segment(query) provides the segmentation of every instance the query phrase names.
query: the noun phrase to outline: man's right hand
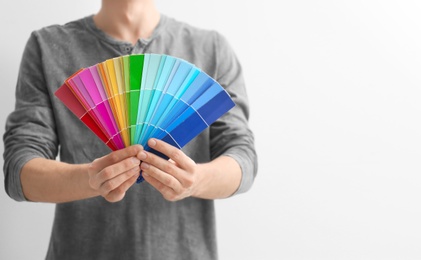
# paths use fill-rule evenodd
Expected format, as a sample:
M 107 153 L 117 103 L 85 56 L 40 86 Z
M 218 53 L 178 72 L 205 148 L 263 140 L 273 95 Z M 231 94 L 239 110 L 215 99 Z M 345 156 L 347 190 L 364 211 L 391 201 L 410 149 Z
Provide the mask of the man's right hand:
M 136 181 L 140 172 L 140 160 L 136 157 L 143 149 L 143 147 L 139 145 L 134 145 L 129 147 L 116 151 L 110 153 L 110 154 L 94 160 L 88 167 L 89 182 L 89 186 L 96 191 L 108 201 L 111 202 L 116 202 L 123 199 L 127 191 Z

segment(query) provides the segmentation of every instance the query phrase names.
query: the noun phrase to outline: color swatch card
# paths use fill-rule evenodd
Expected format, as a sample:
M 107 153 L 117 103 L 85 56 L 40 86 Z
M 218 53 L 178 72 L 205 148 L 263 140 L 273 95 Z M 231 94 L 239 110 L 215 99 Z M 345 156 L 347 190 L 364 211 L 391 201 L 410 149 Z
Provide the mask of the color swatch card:
M 167 55 L 155 54 L 138 54 L 118 57 L 107 60 L 90 67 L 81 69 L 65 80 L 64 84 L 55 92 L 56 96 L 93 132 L 113 151 L 135 144 L 142 144 L 146 150 L 160 154 L 147 147 L 147 141 L 151 138 L 158 138 L 180 149 L 235 105 L 230 96 L 221 85 L 194 65 L 184 60 Z

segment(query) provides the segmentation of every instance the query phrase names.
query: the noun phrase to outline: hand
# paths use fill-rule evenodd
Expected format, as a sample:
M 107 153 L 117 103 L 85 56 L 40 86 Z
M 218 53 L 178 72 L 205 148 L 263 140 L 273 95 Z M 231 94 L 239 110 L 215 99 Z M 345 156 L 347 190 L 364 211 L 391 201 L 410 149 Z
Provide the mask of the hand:
M 165 199 L 172 201 L 176 201 L 190 196 L 194 194 L 196 186 L 198 182 L 198 168 L 196 163 L 179 149 L 162 141 L 155 139 L 150 139 L 148 142 L 149 147 L 164 154 L 170 158 L 170 160 L 166 160 L 152 153 L 144 151 L 140 152 L 138 158 L 142 159 L 141 168 L 144 179 L 161 193 Z
M 89 185 L 108 201 L 111 202 L 116 202 L 123 199 L 128 189 L 135 183 L 140 171 L 140 160 L 135 156 L 143 150 L 143 147 L 139 145 L 134 145 L 111 153 L 103 157 L 94 160 L 90 165 L 88 169 L 89 179 Z

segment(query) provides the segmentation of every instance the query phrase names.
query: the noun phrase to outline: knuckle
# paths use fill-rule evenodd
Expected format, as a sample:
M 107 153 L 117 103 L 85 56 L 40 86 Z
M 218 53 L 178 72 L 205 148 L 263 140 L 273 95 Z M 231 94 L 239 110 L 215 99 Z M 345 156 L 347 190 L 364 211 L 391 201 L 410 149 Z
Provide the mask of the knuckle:
M 195 180 L 191 177 L 187 177 L 184 181 L 184 183 L 185 187 L 189 188 L 190 187 L 193 185 L 194 181 Z
M 170 158 L 174 160 L 174 161 L 178 161 L 182 156 L 182 151 L 178 149 L 175 149 L 171 152 L 170 157 Z
M 140 171 L 140 166 L 136 166 L 132 168 L 127 172 L 127 174 L 130 178 L 131 177 L 134 175 L 138 174 Z
M 131 150 L 130 150 L 132 154 L 136 154 L 142 150 L 142 146 L 138 144 L 131 146 L 130 147 Z
M 112 172 L 111 168 L 108 167 L 104 169 L 103 170 L 101 174 L 105 179 L 109 179 L 113 177 L 113 170 Z
M 91 173 L 93 173 L 97 171 L 97 167 L 98 161 L 100 159 L 96 159 L 92 161 L 91 164 L 89 164 L 88 168 L 88 172 Z
M 116 188 L 114 182 L 111 180 L 110 180 L 106 182 L 102 185 L 102 189 L 103 189 L 105 193 L 109 193 L 109 192 L 114 190 Z
M 169 174 L 173 174 L 175 172 L 175 168 L 174 164 L 170 163 L 166 163 L 163 168 L 164 172 L 165 172 Z
M 131 162 L 130 163 L 130 159 L 125 159 L 127 160 L 122 161 L 122 164 L 124 169 L 128 169 L 132 167 L 133 166 Z
M 128 159 L 124 160 L 123 164 L 125 169 L 129 169 L 133 168 L 135 164 L 134 163 L 132 158 L 126 158 Z
M 119 158 L 117 153 L 116 152 L 112 152 L 114 153 L 109 154 L 109 160 L 113 163 L 114 163 L 118 162 Z
M 117 187 L 113 190 L 113 194 L 114 193 L 121 195 L 124 195 L 126 190 L 125 191 L 124 187 L 120 186 L 118 187 Z
M 164 178 L 163 180 L 163 184 L 166 186 L 171 187 L 173 183 L 173 180 L 170 178 Z
M 120 201 L 124 198 L 126 193 L 125 190 L 124 190 L 119 187 L 120 188 L 117 188 L 111 192 L 104 196 L 106 200 L 113 203 L 116 202 Z
M 170 194 L 166 193 L 165 195 L 164 193 L 164 198 L 169 201 L 173 202 L 177 201 L 177 195 L 172 193 L 173 194 Z

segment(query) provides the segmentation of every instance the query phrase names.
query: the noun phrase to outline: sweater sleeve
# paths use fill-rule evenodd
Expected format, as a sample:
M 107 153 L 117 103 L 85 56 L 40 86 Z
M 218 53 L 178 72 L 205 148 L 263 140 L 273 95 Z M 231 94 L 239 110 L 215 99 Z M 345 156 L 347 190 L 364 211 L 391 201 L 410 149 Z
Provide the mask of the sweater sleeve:
M 5 178 L 5 189 L 8 195 L 15 200 L 20 201 L 26 200 L 23 193 L 21 184 L 20 175 L 23 166 L 30 160 L 37 157 L 53 159 L 57 156 L 58 144 L 52 107 L 49 94 L 47 88 L 43 69 L 42 54 L 37 39 L 36 33 L 33 32 L 27 42 L 20 65 L 16 89 L 16 98 L 15 109 L 8 117 L 6 121 L 5 132 L 3 137 L 4 145 L 4 163 L 3 167 Z
M 216 52 L 218 53 L 216 63 L 216 73 L 215 78 L 226 90 L 231 96 L 236 105 L 228 112 L 214 123 L 210 126 L 211 142 L 211 152 L 212 158 L 222 155 L 230 156 L 238 162 L 242 171 L 242 177 L 240 185 L 235 194 L 243 193 L 249 190 L 253 183 L 257 173 L 258 164 L 254 141 L 254 136 L 248 124 L 249 114 L 249 105 L 242 68 L 234 52 L 231 48 L 227 41 L 222 35 L 215 33 L 217 38 Z

